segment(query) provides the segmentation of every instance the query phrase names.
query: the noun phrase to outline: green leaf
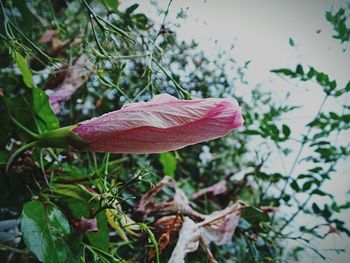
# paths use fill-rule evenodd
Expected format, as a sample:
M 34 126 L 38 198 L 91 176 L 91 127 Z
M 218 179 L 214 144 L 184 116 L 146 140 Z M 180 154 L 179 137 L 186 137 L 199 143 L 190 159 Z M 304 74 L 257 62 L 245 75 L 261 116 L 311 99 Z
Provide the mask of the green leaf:
M 110 8 L 115 11 L 117 10 L 119 2 L 118 0 L 101 0 L 104 4 Z
M 17 0 L 13 0 L 13 2 L 14 6 L 18 9 L 21 15 L 17 17 L 20 21 L 19 26 L 20 24 L 21 29 L 25 29 L 23 31 L 31 32 L 34 24 L 35 25 L 38 21 L 35 19 L 37 19 L 35 15 L 33 15 L 28 7 L 27 1 Z M 17 22 L 19 22 L 18 19 Z
M 289 69 L 284 68 L 282 69 L 271 70 L 271 72 L 278 74 L 280 74 L 292 77 L 292 78 L 295 77 L 296 77 L 296 75 L 293 71 Z
M 296 73 L 302 76 L 304 75 L 304 71 L 302 65 L 298 64 L 296 68 Z
M 139 4 L 134 4 L 132 5 L 126 9 L 125 13 L 128 15 L 129 15 L 135 11 L 139 6 Z
M 64 186 L 60 184 L 54 184 L 53 191 L 58 193 L 67 204 L 74 218 L 79 219 L 82 217 L 86 218 L 90 218 L 91 214 L 89 213 L 92 211 L 96 211 L 100 208 L 100 204 L 99 200 L 82 185 L 76 185 Z M 108 251 L 109 247 L 109 233 L 106 214 L 103 210 L 96 215 L 98 230 L 97 232 L 85 233 L 91 245 L 104 251 Z
M 67 220 L 63 213 L 54 206 L 52 205 L 46 206 L 42 203 L 38 201 L 30 201 L 24 205 L 21 217 L 21 229 L 24 241 L 29 250 L 41 261 L 45 263 L 64 263 L 73 262 L 73 259 L 71 251 L 65 240 L 68 236 L 70 232 L 70 228 Z
M 53 112 L 50 106 L 48 98 L 44 91 L 38 88 L 33 87 L 30 91 L 26 90 L 28 91 L 24 94 L 13 98 L 6 98 L 5 101 L 8 109 L 16 120 L 31 131 L 36 131 L 37 133 L 41 133 L 58 128 L 59 126 L 59 120 Z
M 260 209 L 253 206 L 249 206 L 249 207 L 244 208 L 241 216 L 248 222 L 252 225 L 258 226 L 257 225 L 261 222 L 269 222 L 270 220 L 269 216 L 261 210 Z
M 313 178 L 313 176 L 308 174 L 300 174 L 298 177 L 298 179 L 312 178 Z
M 330 88 L 330 90 L 332 90 L 336 89 L 337 85 L 337 83 L 334 79 L 333 81 L 329 81 L 328 85 Z
M 324 170 L 322 169 L 324 168 L 317 166 L 319 167 L 317 167 L 307 170 L 314 173 L 318 173 Z
M 327 204 L 324 206 L 324 208 L 321 213 L 321 214 L 325 219 L 329 219 L 332 215 L 332 211 L 330 209 Z
M 346 92 L 349 92 L 350 90 L 350 81 L 348 81 L 348 82 L 345 87 L 346 88 L 344 88 Z
M 341 116 L 341 120 L 346 123 L 350 123 L 350 114 L 346 114 Z
M 341 43 L 342 43 L 346 42 L 350 40 L 350 28 L 347 28 L 347 15 L 345 14 L 345 10 L 341 7 L 337 12 L 333 14 L 332 12 L 326 12 L 326 18 L 333 26 L 333 28 L 336 33 L 332 38 L 339 39 Z
M 287 125 L 283 124 L 282 127 L 282 131 L 285 137 L 288 138 L 289 137 L 291 132 L 289 127 Z
M 291 197 L 290 195 L 286 194 L 282 197 L 283 201 L 285 201 L 287 203 L 290 201 Z
M 79 187 L 79 185 L 69 184 L 52 184 L 51 188 L 53 192 L 54 193 L 61 196 L 66 197 L 68 197 L 84 201 L 84 196 L 90 196 L 91 199 L 92 197 L 91 192 L 89 195 L 89 192 L 82 187 Z
M 147 16 L 141 13 L 139 14 L 137 14 L 133 16 L 133 21 L 137 28 L 141 30 L 147 30 L 148 28 L 148 20 Z
M 164 175 L 170 175 L 168 176 L 174 177 L 177 163 L 177 161 L 173 154 L 169 152 L 165 153 L 161 153 L 159 157 L 159 160 L 163 167 L 163 171 Z
M 293 47 L 295 46 L 295 43 L 293 39 L 291 38 L 289 38 L 289 45 Z
M 2 151 L 0 151 L 0 165 L 6 165 L 7 162 L 9 158 L 10 157 L 8 152 Z
M 279 135 L 280 131 L 275 124 L 270 124 L 272 125 L 268 125 L 269 130 L 270 128 L 270 133 L 271 139 L 273 139 L 274 141 L 274 139 L 278 140 Z
M 300 188 L 296 181 L 297 180 L 293 180 L 291 184 L 290 185 L 291 188 L 297 192 L 301 191 L 300 190 Z
M 317 204 L 315 203 L 312 204 L 312 208 L 314 212 L 314 213 L 318 214 L 322 211 L 321 210 Z
M 259 135 L 260 134 L 259 131 L 255 130 L 246 130 L 242 132 L 243 134 L 250 135 Z
M 33 110 L 37 118 L 38 118 L 39 124 L 42 128 L 46 130 L 50 130 L 55 129 L 59 127 L 59 122 L 56 116 L 53 112 L 50 106 L 49 102 L 48 97 L 45 93 L 45 92 L 40 89 L 36 88 L 33 88 Z
M 304 192 L 309 190 L 313 184 L 315 182 L 313 181 L 308 181 L 304 183 L 302 189 Z
M 90 210 L 96 211 L 100 208 L 99 203 L 96 197 L 83 186 L 79 184 L 72 185 L 56 184 L 52 184 L 52 191 L 60 196 L 67 204 L 74 218 L 81 219 L 81 217 L 90 218 Z M 99 213 L 96 216 L 98 228 L 97 232 L 86 233 L 86 235 L 91 245 L 92 245 L 104 251 L 107 251 L 109 247 L 109 233 L 106 214 L 105 214 L 104 210 Z
M 30 70 L 28 66 L 25 58 L 19 53 L 15 51 L 16 52 L 11 52 L 11 55 L 14 60 L 16 63 L 22 74 L 23 81 L 27 87 L 32 88 L 36 85 L 34 85 L 32 79 L 32 75 Z
M 328 194 L 318 189 L 316 189 L 312 191 L 311 194 L 316 195 L 322 196 L 326 196 Z

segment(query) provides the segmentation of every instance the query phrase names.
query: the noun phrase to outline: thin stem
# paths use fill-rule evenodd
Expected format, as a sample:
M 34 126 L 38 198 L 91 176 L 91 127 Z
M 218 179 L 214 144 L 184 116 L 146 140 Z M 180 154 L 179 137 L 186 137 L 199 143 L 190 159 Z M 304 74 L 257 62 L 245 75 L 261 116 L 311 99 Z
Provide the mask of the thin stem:
M 92 152 L 93 162 L 94 167 L 95 169 L 95 173 L 98 174 L 98 170 L 99 172 L 97 161 L 95 152 Z
M 108 54 L 107 53 L 103 48 L 98 39 L 93 23 L 92 19 L 92 15 L 89 15 L 89 18 L 93 34 L 95 41 L 99 50 L 102 54 L 103 56 L 108 57 Z
M 105 165 L 104 174 L 107 175 L 108 175 L 108 167 L 109 163 L 110 153 L 106 153 L 105 157 L 106 157 Z
M 104 85 L 108 87 L 113 88 L 113 87 L 117 89 L 127 100 L 128 101 L 130 102 L 130 98 L 125 94 L 123 90 L 119 88 L 119 85 L 114 84 L 108 80 L 101 76 L 100 78 L 100 76 L 96 76 L 99 81 L 100 79 L 100 82 Z
M 135 42 L 135 40 L 128 35 L 125 31 L 117 27 L 106 20 L 102 18 L 96 14 L 85 0 L 82 0 L 83 3 L 92 17 L 96 22 L 102 31 L 109 31 L 107 30 L 109 29 L 105 27 L 101 22 L 101 21 L 103 22 L 111 28 L 112 30 L 108 30 L 112 31 L 133 42 Z
M 160 63 L 153 58 L 152 59 L 152 60 L 161 70 L 173 83 L 174 84 L 176 89 L 181 97 L 186 96 L 184 97 L 190 98 L 190 96 L 188 92 L 181 87 L 178 83 L 160 64 Z
M 0 250 L 9 251 L 20 254 L 26 255 L 30 255 L 30 253 L 28 251 L 19 249 L 9 246 L 2 244 L 0 244 Z
M 277 196 L 277 200 L 279 200 L 283 197 L 292 177 L 292 175 L 299 161 L 301 155 L 307 142 L 308 142 L 307 138 L 308 138 L 311 132 L 312 128 L 312 126 L 309 126 L 305 136 L 306 139 L 303 140 L 298 151 L 295 159 L 287 176 L 287 178 L 279 196 L 278 198 Z M 321 113 L 322 110 L 329 96 L 330 95 L 326 95 L 321 103 L 316 115 L 315 119 L 317 119 Z M 275 214 L 274 214 L 271 220 L 271 223 L 272 225 L 275 219 Z
M 311 199 L 312 197 L 312 195 L 309 195 L 307 199 L 299 206 L 297 211 L 286 221 L 284 225 L 282 225 L 282 226 L 279 231 L 285 230 L 284 229 L 289 223 L 293 221 L 296 216 L 303 210 Z M 327 172 L 328 173 L 333 170 L 338 161 L 339 160 L 335 160 L 330 166 Z M 338 127 L 336 136 L 335 141 L 335 146 L 336 144 L 337 146 L 338 142 L 340 131 L 339 127 Z M 345 110 L 345 108 L 343 108 L 342 112 L 342 116 L 344 114 Z M 321 183 L 323 183 L 325 179 L 322 179 Z
M 11 164 L 18 155 L 28 149 L 36 145 L 37 143 L 37 141 L 34 141 L 24 145 L 15 151 L 10 157 L 6 165 L 6 173 L 7 173 L 9 168 L 11 165 Z
M 148 53 L 144 53 L 146 54 L 138 54 L 132 55 L 128 55 L 122 56 L 124 55 L 118 56 L 117 55 L 116 59 L 128 59 L 132 58 L 147 57 L 151 55 Z
M 35 133 L 31 131 L 27 128 L 24 126 L 14 118 L 12 114 L 9 111 L 9 115 L 12 122 L 13 120 L 14 124 L 15 124 L 21 129 L 29 135 L 35 139 L 39 138 L 38 137 L 38 134 Z
M 8 22 L 11 27 L 27 41 L 35 50 L 43 56 L 50 61 L 53 59 L 45 53 L 29 39 L 16 25 L 9 20 Z
M 312 195 L 309 195 L 307 199 L 299 206 L 297 211 L 285 222 L 279 230 L 279 231 L 283 231 L 285 228 L 285 227 L 289 225 L 300 212 L 304 210 L 305 207 L 312 197 Z
M 44 151 L 42 148 L 40 151 L 39 160 L 40 166 L 44 179 L 45 182 L 48 188 L 51 193 L 52 195 L 53 193 L 48 180 L 46 175 L 44 163 Z

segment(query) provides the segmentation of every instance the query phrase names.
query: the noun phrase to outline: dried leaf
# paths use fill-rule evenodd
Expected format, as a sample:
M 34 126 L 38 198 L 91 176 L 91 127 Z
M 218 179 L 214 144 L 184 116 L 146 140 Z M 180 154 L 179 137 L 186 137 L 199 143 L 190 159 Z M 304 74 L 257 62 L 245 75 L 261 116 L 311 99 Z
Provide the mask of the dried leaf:
M 45 85 L 45 89 L 52 89 L 56 88 L 61 84 L 62 84 L 65 79 L 69 66 L 69 64 L 65 63 L 63 64 L 62 64 L 54 75 L 48 79 Z
M 186 255 L 190 252 L 196 251 L 198 247 L 201 232 L 200 230 L 200 226 L 194 222 L 194 221 L 187 217 L 186 217 L 183 224 L 179 234 L 179 238 L 177 243 L 171 255 L 171 257 L 168 262 L 169 263 L 183 263 Z
M 235 204 L 220 211 L 216 211 L 209 215 L 205 216 L 205 220 L 196 224 L 190 219 L 186 217 L 180 232 L 178 241 L 169 261 L 170 262 L 184 262 L 184 259 L 187 253 L 195 251 L 198 247 L 199 240 L 207 253 L 211 263 L 217 263 L 217 262 L 210 250 L 209 244 L 213 242 L 217 245 L 221 245 L 230 243 L 240 217 L 241 204 L 237 201 Z
M 52 41 L 54 37 L 56 37 L 58 33 L 56 30 L 50 29 L 46 31 L 39 40 L 38 42 L 41 43 L 48 43 Z
M 182 218 L 177 214 L 178 215 L 166 216 L 165 216 L 157 220 L 154 225 L 155 229 L 155 234 L 159 237 L 158 240 L 158 247 L 159 255 L 161 254 L 168 245 L 172 239 L 175 233 L 179 232 L 182 226 L 183 222 Z M 154 249 L 152 249 L 149 253 L 149 261 L 152 261 L 156 254 Z
M 166 216 L 162 217 L 156 221 L 154 225 L 155 229 L 155 233 L 159 236 L 164 233 L 175 232 L 179 231 L 180 230 L 183 223 L 181 216 L 177 215 L 172 215 L 170 216 Z
M 267 214 L 271 213 L 275 213 L 278 209 L 277 207 L 260 207 L 260 209 L 261 209 L 263 213 Z
M 65 101 L 69 100 L 76 90 L 82 86 L 87 80 L 91 74 L 93 69 L 93 65 L 85 55 L 81 55 L 73 64 L 68 67 L 67 72 L 63 81 L 59 86 L 55 88 L 49 96 L 50 104 L 52 109 L 55 113 L 59 113 L 60 105 Z
M 207 194 L 211 194 L 215 196 L 218 195 L 223 194 L 228 191 L 227 187 L 227 183 L 226 180 L 223 180 L 209 187 L 203 189 L 193 194 L 192 199 L 193 200 L 194 200 L 202 196 Z
M 156 215 L 161 216 L 180 211 L 184 214 L 192 217 L 196 219 L 203 219 L 203 215 L 197 212 L 190 207 L 188 198 L 182 190 L 178 188 L 174 179 L 168 176 L 166 176 L 142 197 L 136 209 L 136 212 L 140 213 L 144 219 L 150 215 Z M 173 197 L 170 197 L 164 201 L 159 201 L 154 198 L 164 190 L 168 189 L 168 190 L 172 189 L 175 193 Z
M 240 216 L 240 211 L 241 205 L 237 202 L 232 206 L 220 211 L 216 211 L 211 214 L 207 216 L 205 221 L 200 223 L 202 226 L 201 230 L 201 234 L 205 241 L 209 242 L 207 243 L 213 242 L 217 245 L 221 245 L 225 244 L 230 243 L 235 230 L 238 224 Z
M 96 218 L 93 218 L 87 219 L 83 217 L 80 219 L 76 219 L 73 221 L 73 225 L 76 230 L 80 232 L 97 232 L 98 230 L 97 222 Z
M 180 231 L 178 240 L 169 262 L 183 262 L 187 253 L 195 251 L 200 243 L 208 255 L 208 258 L 211 263 L 217 263 L 217 262 L 210 250 L 210 243 L 212 242 L 218 245 L 226 244 L 231 242 L 234 233 L 239 221 L 242 203 L 238 202 L 220 211 L 216 211 L 209 215 L 204 215 L 197 212 L 190 207 L 188 198 L 182 190 L 176 186 L 176 182 L 173 178 L 166 176 L 142 197 L 137 207 L 136 211 L 142 214 L 145 219 L 149 215 L 158 216 L 173 212 L 179 211 L 188 216 L 184 219 L 183 223 L 181 221 L 174 223 L 178 215 L 168 216 L 160 218 L 155 224 L 155 231 L 158 237 L 158 246 L 160 253 L 166 248 L 170 241 L 172 231 L 177 232 L 182 223 L 182 227 Z M 217 192 L 226 191 L 226 183 L 223 181 L 202 192 Z M 174 195 L 163 201 L 158 201 L 155 197 L 161 193 L 173 189 Z M 153 259 L 155 254 L 153 250 L 149 254 L 149 259 Z M 192 220 L 201 221 L 196 223 Z

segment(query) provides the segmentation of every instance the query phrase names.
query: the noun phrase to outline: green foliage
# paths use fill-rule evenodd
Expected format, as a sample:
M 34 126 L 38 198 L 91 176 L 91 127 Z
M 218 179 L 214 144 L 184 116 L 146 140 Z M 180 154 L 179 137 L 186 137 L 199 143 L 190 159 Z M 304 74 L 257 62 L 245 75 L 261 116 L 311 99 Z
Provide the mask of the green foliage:
M 6 164 L 12 154 L 31 143 L 36 136 L 59 127 L 65 127 L 120 108 L 127 102 L 146 100 L 159 93 L 166 93 L 185 99 L 200 97 L 236 97 L 244 111 L 245 127 L 220 139 L 184 148 L 174 153 L 163 153 L 159 155 L 127 155 L 95 153 L 57 148 L 29 148 L 17 155 L 8 170 L 6 176 L 0 176 L 0 205 L 12 212 L 10 218 L 21 218 L 22 241 L 13 240 L 5 249 L 4 262 L 17 262 L 32 259 L 27 252 L 44 262 L 137 262 L 156 261 L 167 262 L 178 239 L 176 224 L 162 225 L 157 220 L 176 215 L 180 220 L 189 215 L 180 209 L 161 214 L 144 215 L 138 206 L 149 190 L 166 175 L 176 178 L 177 185 L 188 196 L 190 208 L 205 215 L 224 209 L 237 200 L 242 200 L 241 216 L 231 244 L 221 246 L 211 245 L 212 253 L 219 262 L 234 260 L 238 262 L 276 262 L 301 259 L 302 251 L 314 245 L 313 240 L 323 238 L 319 230 L 322 226 L 333 227 L 339 232 L 350 236 L 348 223 L 339 219 L 339 213 L 350 208 L 349 202 L 339 203 L 334 196 L 326 191 L 324 185 L 337 174 L 337 163 L 350 157 L 350 144 L 340 144 L 337 138 L 350 129 L 350 107 L 343 104 L 343 98 L 350 94 L 350 81 L 344 86 L 314 68 L 297 65 L 295 69 L 282 68 L 271 71 L 281 76 L 299 81 L 313 82 L 315 87 L 324 91 L 325 97 L 317 114 L 309 119 L 305 133 L 299 135 L 286 115 L 292 111 L 303 110 L 302 106 L 289 105 L 288 94 L 280 104 L 271 92 L 259 87 L 251 89 L 251 101 L 236 96 L 236 87 L 245 83 L 244 74 L 249 68 L 250 61 L 240 65 L 223 52 L 212 58 L 207 57 L 195 42 L 187 43 L 179 41 L 176 36 L 176 26 L 165 21 L 172 5 L 165 10 L 158 9 L 165 22 L 158 24 L 145 15 L 137 3 L 123 8 L 115 1 L 36 1 L 1 1 L 2 13 L 1 37 L 5 44 L 0 46 L 1 87 L 0 106 L 0 163 L 1 175 L 6 174 Z M 53 113 L 47 94 L 65 84 L 75 87 L 76 83 L 67 81 L 67 72 L 74 73 L 70 67 L 82 54 L 94 67 L 82 80 L 82 84 L 61 106 L 57 116 Z M 336 36 L 342 43 L 349 40 L 345 11 L 341 9 L 335 13 L 327 12 L 326 18 L 334 27 Z M 154 197 L 155 202 L 166 202 L 171 207 L 175 194 L 173 187 L 166 187 Z M 315 218 L 315 226 L 294 228 L 295 218 L 302 214 L 309 214 Z M 201 262 L 209 257 L 207 252 L 200 249 L 186 256 L 186 262 Z M 337 101 L 343 111 L 326 111 L 324 105 L 331 99 Z M 75 225 L 85 220 L 96 222 L 96 229 L 83 230 Z M 170 243 L 165 247 L 159 238 L 166 228 Z M 46 34 L 47 30 L 54 30 L 52 40 L 37 42 Z M 287 159 L 294 159 L 283 170 L 274 168 L 279 159 L 282 167 Z M 285 242 L 291 239 L 297 242 L 295 249 L 286 249 Z M 8 219 L 8 215 L 0 209 L 0 220 Z M 291 213 L 281 215 L 280 210 L 295 208 Z M 202 190 L 207 191 L 197 199 L 193 197 Z M 290 37 L 289 46 L 296 46 L 295 41 Z M 317 202 L 317 197 L 325 201 L 322 205 Z M 178 16 L 185 17 L 183 9 Z
M 342 44 L 343 43 L 346 42 L 350 40 L 350 28 L 348 28 L 346 23 L 347 21 L 347 17 L 345 9 L 341 8 L 336 12 L 335 13 L 328 11 L 326 13 L 326 18 L 333 26 L 333 28 L 336 33 L 333 37 L 340 40 Z
M 293 39 L 291 38 L 289 38 L 289 45 L 293 47 L 295 46 L 295 43 Z
M 39 201 L 31 201 L 23 205 L 23 210 L 21 218 L 21 230 L 23 234 L 23 238 L 29 250 L 41 261 L 47 263 L 58 263 L 79 262 L 74 260 L 72 253 L 66 241 L 70 233 L 70 227 L 66 218 L 62 212 L 52 205 L 45 205 Z
M 166 153 L 161 153 L 159 157 L 159 160 L 163 167 L 163 171 L 164 175 L 168 175 L 172 177 L 176 176 L 175 175 L 176 166 L 177 162 L 175 157 L 172 153 L 168 152 Z
M 33 86 L 32 75 L 30 70 L 28 67 L 26 59 L 19 53 L 17 52 L 11 52 L 12 57 L 16 63 L 22 73 L 23 81 L 28 88 L 32 88 Z
M 5 101 L 8 110 L 15 120 L 30 130 L 38 133 L 42 133 L 59 127 L 59 120 L 53 112 L 50 106 L 48 101 L 48 97 L 43 90 L 34 87 L 30 90 L 27 90 L 19 96 L 11 98 L 6 98 Z
M 270 220 L 268 215 L 259 209 L 253 206 L 249 206 L 243 210 L 242 218 L 243 218 L 249 223 L 253 226 L 256 227 L 262 222 L 269 222 Z
M 112 10 L 116 11 L 118 7 L 119 3 L 119 1 L 117 0 L 101 0 L 101 2 L 102 2 L 106 5 Z
M 337 88 L 337 84 L 335 80 L 330 80 L 328 75 L 322 72 L 320 72 L 311 67 L 309 69 L 306 73 L 302 66 L 303 65 L 298 64 L 295 71 L 288 69 L 280 69 L 272 70 L 271 72 L 278 74 L 287 76 L 291 78 L 297 78 L 301 80 L 302 81 L 308 81 L 313 80 L 323 87 L 324 92 L 329 95 L 335 95 L 338 90 L 336 92 L 335 89 Z

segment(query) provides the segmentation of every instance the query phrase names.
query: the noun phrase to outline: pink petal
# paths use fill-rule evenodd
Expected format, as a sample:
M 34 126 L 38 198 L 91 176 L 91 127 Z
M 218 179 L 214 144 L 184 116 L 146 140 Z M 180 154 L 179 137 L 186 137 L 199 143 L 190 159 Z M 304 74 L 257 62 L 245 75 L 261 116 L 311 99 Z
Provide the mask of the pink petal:
M 88 144 L 91 151 L 102 152 L 127 153 L 156 153 L 170 151 L 182 148 L 186 146 L 221 137 L 227 134 L 232 130 L 242 126 L 243 122 L 241 111 L 236 100 L 232 99 L 217 99 L 211 98 L 207 99 L 185 100 L 180 100 L 167 94 L 156 95 L 150 102 L 141 102 L 129 104 L 120 110 L 108 113 L 101 116 L 81 123 L 73 130 L 82 140 Z

